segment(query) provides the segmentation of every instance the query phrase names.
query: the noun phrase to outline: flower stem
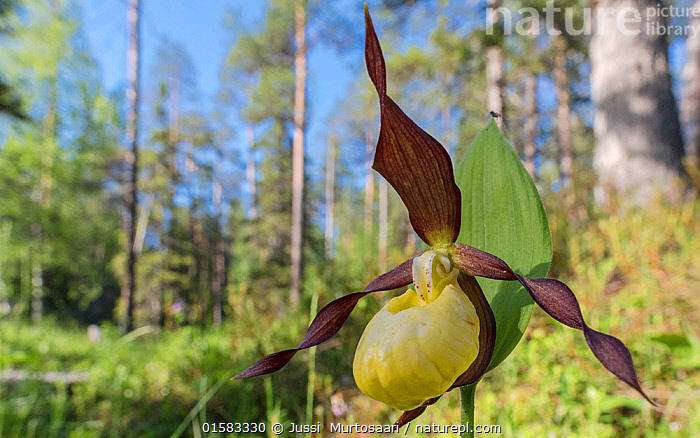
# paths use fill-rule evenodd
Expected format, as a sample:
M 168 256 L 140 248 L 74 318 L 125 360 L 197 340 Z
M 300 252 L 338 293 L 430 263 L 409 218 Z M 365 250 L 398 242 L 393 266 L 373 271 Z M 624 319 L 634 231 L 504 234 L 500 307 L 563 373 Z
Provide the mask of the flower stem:
M 466 433 L 461 436 L 468 438 L 474 438 L 474 422 L 475 400 L 475 394 L 478 381 L 472 384 L 460 387 L 461 397 L 461 423 L 466 426 Z

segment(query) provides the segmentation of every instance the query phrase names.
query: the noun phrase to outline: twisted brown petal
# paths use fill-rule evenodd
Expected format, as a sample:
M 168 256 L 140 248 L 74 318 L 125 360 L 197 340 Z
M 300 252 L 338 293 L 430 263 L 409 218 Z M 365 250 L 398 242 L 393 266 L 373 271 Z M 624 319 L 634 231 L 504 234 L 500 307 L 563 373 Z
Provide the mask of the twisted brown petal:
M 347 295 L 333 301 L 327 305 L 318 313 L 309 327 L 303 340 L 297 348 L 282 351 L 270 354 L 262 358 L 242 372 L 232 378 L 239 379 L 273 373 L 285 366 L 298 351 L 318 345 L 330 338 L 338 332 L 360 299 L 370 293 L 394 289 L 408 285 L 412 282 L 412 273 L 411 268 L 414 256 L 390 271 L 374 279 L 363 291 Z
M 458 277 L 458 281 L 461 288 L 467 295 L 474 306 L 478 316 L 480 325 L 479 338 L 479 352 L 476 359 L 470 366 L 467 371 L 457 378 L 452 387 L 453 388 L 474 383 L 480 379 L 485 372 L 490 362 L 495 347 L 496 333 L 496 323 L 493 312 L 476 279 L 461 272 Z
M 440 397 L 436 397 L 426 400 L 420 407 L 416 408 L 409 411 L 405 411 L 401 416 L 395 423 L 399 428 L 418 417 L 425 411 L 427 407 L 437 402 Z
M 518 280 L 542 309 L 556 320 L 565 325 L 583 331 L 585 338 L 590 349 L 607 370 L 639 392 L 646 399 L 652 404 L 656 405 L 644 392 L 639 382 L 630 352 L 621 341 L 614 337 L 597 331 L 590 328 L 585 324 L 578 301 L 572 291 L 562 282 L 552 279 L 529 279 L 517 274 L 502 260 L 495 256 L 467 245 L 459 244 L 454 244 L 450 250 L 454 260 L 464 271 L 471 275 L 503 280 Z
M 365 44 L 365 57 L 369 75 L 379 95 L 381 118 L 381 127 L 373 166 L 395 189 L 406 206 L 412 226 L 421 239 L 431 245 L 450 243 L 455 241 L 459 233 L 461 221 L 461 193 L 454 180 L 452 163 L 448 153 L 441 144 L 411 120 L 387 94 L 386 85 L 386 70 L 382 51 L 367 8 L 365 8 L 366 35 Z

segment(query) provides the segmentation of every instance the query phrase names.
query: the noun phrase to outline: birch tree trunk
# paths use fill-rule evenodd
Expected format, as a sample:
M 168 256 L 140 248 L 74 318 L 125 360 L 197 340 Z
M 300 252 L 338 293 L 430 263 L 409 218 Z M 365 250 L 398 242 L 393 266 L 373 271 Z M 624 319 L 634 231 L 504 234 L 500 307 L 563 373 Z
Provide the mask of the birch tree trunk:
M 678 188 L 674 187 L 674 180 L 682 174 L 683 147 L 678 115 L 671 87 L 666 41 L 655 29 L 666 24 L 646 9 L 656 7 L 656 2 L 648 0 L 599 0 L 596 7 L 614 10 L 612 14 L 592 14 L 602 19 L 595 22 L 590 51 L 592 71 L 590 76 L 592 96 L 596 107 L 594 131 L 596 140 L 594 163 L 599 182 L 596 194 L 597 201 L 607 203 L 611 192 L 616 192 L 638 206 L 648 204 L 657 191 L 667 198 L 678 197 Z M 623 13 L 630 19 L 630 10 L 639 11 L 640 23 L 618 17 Z
M 300 287 L 302 268 L 303 199 L 304 183 L 304 142 L 305 90 L 307 69 L 306 64 L 305 4 L 305 0 L 297 0 L 295 11 L 295 68 L 294 119 L 292 177 L 292 217 L 291 240 L 291 279 L 290 302 L 295 307 L 300 301 Z
M 689 36 L 686 40 L 686 44 L 687 60 L 682 72 L 683 84 L 683 97 L 681 107 L 681 113 L 682 121 L 686 130 L 686 156 L 695 162 L 695 166 L 700 167 L 700 35 L 693 38 Z M 692 17 L 691 14 L 689 25 L 696 29 L 700 28 L 700 17 Z M 692 6 L 693 10 L 700 11 L 700 0 L 695 0 Z
M 128 0 L 127 20 L 128 26 L 127 73 L 128 86 L 126 94 L 127 102 L 127 114 L 126 141 L 129 149 L 126 155 L 126 161 L 130 168 L 130 180 L 128 186 L 127 202 L 128 216 L 128 245 L 127 278 L 126 284 L 122 288 L 122 299 L 126 306 L 123 324 L 124 330 L 128 332 L 133 329 L 134 298 L 136 287 L 135 271 L 136 255 L 134 245 L 136 237 L 136 225 L 138 165 L 138 124 L 139 84 L 139 0 Z

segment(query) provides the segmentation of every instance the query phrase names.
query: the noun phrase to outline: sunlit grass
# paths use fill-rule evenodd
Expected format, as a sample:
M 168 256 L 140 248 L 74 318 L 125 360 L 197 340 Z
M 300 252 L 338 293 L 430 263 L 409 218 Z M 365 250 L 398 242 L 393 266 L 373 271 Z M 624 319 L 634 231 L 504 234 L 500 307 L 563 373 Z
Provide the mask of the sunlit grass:
M 698 292 L 700 288 L 700 210 L 697 203 L 678 208 L 660 207 L 645 213 L 634 211 L 620 217 L 607 217 L 582 225 L 566 237 L 567 253 L 561 276 L 578 296 L 588 324 L 623 339 L 631 350 L 644 387 L 661 406 L 654 408 L 600 366 L 588 349 L 581 333 L 556 323 L 537 309 L 523 341 L 503 364 L 484 378 L 477 391 L 476 422 L 501 425 L 503 437 L 615 437 L 619 436 L 690 437 L 700 428 L 700 345 Z M 338 336 L 345 344 L 333 340 L 317 349 L 315 373 L 308 373 L 308 354 L 299 354 L 283 371 L 270 377 L 224 383 L 215 394 L 207 393 L 223 376 L 243 369 L 263 354 L 297 345 L 308 322 L 308 309 L 297 314 L 264 314 L 249 306 L 249 311 L 231 315 L 223 329 L 215 331 L 186 327 L 173 331 L 142 330 L 138 336 L 121 337 L 115 326 L 102 326 L 100 342 L 89 342 L 85 328 L 63 326 L 60 321 L 46 320 L 39 326 L 8 320 L 0 322 L 0 369 L 39 372 L 87 373 L 87 380 L 72 383 L 44 382 L 38 378 L 0 382 L 0 437 L 170 436 L 199 402 L 205 408 L 193 415 L 196 425 L 185 428 L 183 436 L 196 436 L 195 431 L 205 421 L 303 423 L 307 416 L 308 376 L 314 376 L 314 421 L 372 424 L 393 422 L 399 413 L 360 394 L 351 378 L 352 353 L 368 312 L 360 308 Z M 413 423 L 409 436 L 415 436 L 415 424 L 457 424 L 459 420 L 459 395 L 453 391 Z M 331 399 L 346 403 L 347 413 L 336 418 L 331 411 Z M 554 229 L 561 218 L 550 213 Z

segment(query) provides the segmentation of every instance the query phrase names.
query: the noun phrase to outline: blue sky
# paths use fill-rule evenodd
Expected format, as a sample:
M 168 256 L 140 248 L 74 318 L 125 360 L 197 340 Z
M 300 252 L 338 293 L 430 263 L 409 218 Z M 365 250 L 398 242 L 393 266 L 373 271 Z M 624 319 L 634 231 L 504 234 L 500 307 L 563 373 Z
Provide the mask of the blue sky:
M 155 84 L 149 81 L 156 58 L 157 49 L 164 38 L 183 45 L 195 64 L 197 88 L 204 97 L 200 103 L 204 111 L 210 110 L 219 86 L 219 74 L 224 57 L 233 43 L 233 35 L 223 27 L 226 11 L 235 11 L 234 15 L 246 29 L 258 30 L 263 28 L 267 2 L 260 0 L 142 0 L 141 23 L 142 36 L 143 113 L 148 116 L 148 105 L 153 99 Z M 307 134 L 307 155 L 311 166 L 322 166 L 325 152 L 327 118 L 346 94 L 363 65 L 362 47 L 358 47 L 343 56 L 321 40 L 312 43 L 309 54 L 309 75 L 307 79 L 308 102 L 310 107 Z M 104 84 L 109 91 L 122 91 L 125 83 L 126 33 L 126 0 L 78 0 L 82 7 L 86 33 L 92 53 L 100 65 Z M 675 76 L 674 90 L 679 93 L 678 73 L 684 62 L 684 48 L 682 40 L 676 40 L 670 46 L 670 60 Z M 542 78 L 538 95 L 540 109 L 545 111 L 553 106 L 555 98 L 550 79 Z M 401 47 L 423 44 L 425 40 L 416 33 L 401 34 Z M 338 10 L 349 16 L 362 28 L 362 11 L 354 11 L 341 1 Z M 240 151 L 244 141 L 241 135 L 229 146 Z M 382 37 L 381 17 L 375 14 L 375 23 Z M 434 23 L 421 22 L 421 30 L 429 29 Z
M 234 16 L 242 22 L 247 29 L 263 29 L 267 2 L 262 1 L 224 0 L 183 1 L 163 0 L 142 0 L 141 21 L 142 65 L 142 105 L 148 105 L 156 84 L 149 83 L 149 76 L 153 70 L 159 43 L 165 38 L 182 44 L 193 61 L 196 71 L 197 88 L 204 97 L 201 103 L 205 111 L 211 109 L 214 97 L 219 89 L 219 73 L 224 59 L 233 42 L 233 35 L 224 28 L 224 17 L 228 11 L 234 11 Z M 307 88 L 309 103 L 313 110 L 309 112 L 307 136 L 307 154 L 312 162 L 321 163 L 325 152 L 325 122 L 329 113 L 345 95 L 345 91 L 354 79 L 358 67 L 363 60 L 361 50 L 357 50 L 356 60 L 348 60 L 320 41 L 312 46 L 308 57 L 309 69 Z M 101 68 L 104 84 L 108 90 L 121 90 L 125 84 L 126 66 L 126 0 L 81 0 L 86 33 L 92 53 Z M 244 141 L 240 139 L 231 146 L 235 148 Z M 361 17 L 361 11 L 355 15 Z

